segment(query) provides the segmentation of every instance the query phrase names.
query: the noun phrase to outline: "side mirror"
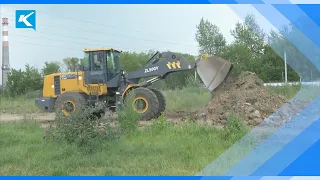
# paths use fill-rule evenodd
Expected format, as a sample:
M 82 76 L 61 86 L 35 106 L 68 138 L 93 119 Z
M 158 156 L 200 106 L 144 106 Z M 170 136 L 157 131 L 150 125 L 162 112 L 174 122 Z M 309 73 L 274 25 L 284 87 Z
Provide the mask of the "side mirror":
M 120 73 L 121 75 L 125 75 L 126 74 L 125 70 L 121 69 L 120 68 Z

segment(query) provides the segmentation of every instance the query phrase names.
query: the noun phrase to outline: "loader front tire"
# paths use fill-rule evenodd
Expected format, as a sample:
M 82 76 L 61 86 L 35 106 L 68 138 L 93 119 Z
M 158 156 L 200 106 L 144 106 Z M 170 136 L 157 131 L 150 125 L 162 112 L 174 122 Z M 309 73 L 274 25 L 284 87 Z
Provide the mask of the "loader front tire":
M 56 98 L 54 109 L 57 111 L 62 111 L 63 115 L 65 116 L 69 116 L 72 114 L 70 113 L 75 113 L 81 111 L 80 106 L 82 106 L 86 105 L 86 101 L 85 97 L 81 94 L 76 92 L 67 92 L 58 96 L 57 100 Z
M 151 90 L 147 88 L 140 87 L 133 90 L 134 95 L 133 102 L 132 104 L 135 111 L 141 115 L 140 119 L 143 120 L 150 120 L 156 117 L 159 107 L 159 102 L 156 94 Z
M 155 116 L 155 117 L 159 117 L 161 114 L 162 113 L 165 111 L 166 107 L 166 99 L 164 94 L 159 90 L 152 88 L 150 88 L 156 95 L 158 99 L 159 105 L 158 111 L 156 115 Z

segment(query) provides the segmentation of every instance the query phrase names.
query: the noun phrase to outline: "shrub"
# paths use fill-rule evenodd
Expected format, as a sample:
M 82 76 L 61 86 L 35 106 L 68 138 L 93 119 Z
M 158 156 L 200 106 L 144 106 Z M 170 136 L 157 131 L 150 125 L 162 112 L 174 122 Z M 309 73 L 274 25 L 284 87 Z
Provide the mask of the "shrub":
M 155 132 L 161 131 L 163 130 L 171 124 L 167 121 L 167 118 L 165 114 L 163 113 L 161 113 L 161 114 L 158 118 L 154 119 L 152 123 L 151 130 Z
M 87 153 L 93 153 L 99 150 L 106 145 L 105 141 L 106 142 L 114 140 L 118 137 L 118 133 L 116 128 L 112 127 L 110 122 L 103 118 L 99 118 L 93 114 L 95 108 L 83 106 L 77 108 L 81 108 L 81 111 L 74 113 L 67 117 L 63 116 L 61 112 L 57 112 L 55 120 L 56 127 L 50 129 L 50 139 L 56 141 L 60 142 L 64 142 L 74 144 L 79 147 Z
M 235 115 L 231 114 L 228 118 L 227 123 L 224 128 L 224 133 L 222 133 L 224 139 L 231 139 L 236 141 L 237 140 L 238 140 L 248 132 L 248 128 L 247 127 L 243 122 L 241 118 Z
M 123 103 L 121 104 L 121 108 L 120 108 L 117 110 L 118 120 L 120 131 L 124 134 L 132 133 L 133 132 L 137 129 L 140 118 L 140 114 L 136 113 L 133 108 L 132 103 L 134 98 L 134 94 L 133 93 L 129 93 Z

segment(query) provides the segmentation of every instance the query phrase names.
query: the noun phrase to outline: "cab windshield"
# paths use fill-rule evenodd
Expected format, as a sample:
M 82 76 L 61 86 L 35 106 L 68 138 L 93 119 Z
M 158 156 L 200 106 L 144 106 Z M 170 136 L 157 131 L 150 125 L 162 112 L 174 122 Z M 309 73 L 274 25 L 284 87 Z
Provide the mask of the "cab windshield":
M 108 71 L 112 72 L 113 73 L 117 73 L 119 71 L 120 65 L 119 66 L 120 60 L 120 53 L 115 51 L 108 51 L 107 54 L 107 67 Z
M 106 68 L 108 72 L 109 73 L 113 74 L 119 72 L 120 66 L 120 53 L 115 51 L 101 51 L 99 52 L 85 52 L 84 55 L 82 62 L 81 60 L 81 65 L 83 65 L 84 71 L 88 71 L 93 70 L 91 71 L 99 70 L 103 70 Z M 106 55 L 106 64 L 105 64 L 103 56 Z

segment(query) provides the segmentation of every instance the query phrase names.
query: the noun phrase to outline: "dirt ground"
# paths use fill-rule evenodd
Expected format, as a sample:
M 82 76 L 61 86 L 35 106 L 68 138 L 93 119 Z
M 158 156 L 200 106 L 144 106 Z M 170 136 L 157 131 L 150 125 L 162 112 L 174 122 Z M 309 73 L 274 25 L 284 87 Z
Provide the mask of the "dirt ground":
M 201 114 L 200 121 L 205 121 L 216 126 L 222 126 L 226 125 L 228 117 L 233 115 L 241 118 L 248 127 L 255 127 L 263 122 L 268 117 L 276 111 L 280 106 L 284 107 L 276 113 L 278 118 L 268 118 L 267 123 L 274 126 L 284 125 L 289 120 L 292 115 L 297 113 L 309 103 L 301 101 L 297 103 L 287 102 L 283 96 L 271 93 L 263 84 L 264 83 L 255 73 L 249 72 L 245 72 L 236 77 L 229 76 L 221 86 L 212 92 L 212 99 L 200 113 Z
M 54 123 L 55 119 L 55 113 L 42 113 L 24 114 L 26 115 L 20 114 L 19 114 L 0 113 L 0 123 L 11 123 L 27 121 L 35 121 L 40 123 L 42 127 L 46 127 L 49 125 Z M 167 112 L 166 115 L 167 119 L 171 122 L 175 124 L 176 124 L 183 121 L 184 117 L 189 113 L 185 112 Z M 139 127 L 140 126 L 144 126 L 149 125 L 153 122 L 151 121 L 140 121 Z M 108 117 L 111 120 L 116 120 L 118 116 L 114 113 L 110 114 L 109 112 Z

